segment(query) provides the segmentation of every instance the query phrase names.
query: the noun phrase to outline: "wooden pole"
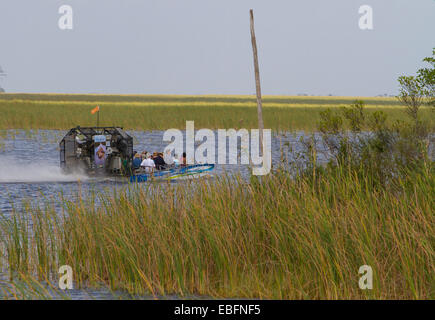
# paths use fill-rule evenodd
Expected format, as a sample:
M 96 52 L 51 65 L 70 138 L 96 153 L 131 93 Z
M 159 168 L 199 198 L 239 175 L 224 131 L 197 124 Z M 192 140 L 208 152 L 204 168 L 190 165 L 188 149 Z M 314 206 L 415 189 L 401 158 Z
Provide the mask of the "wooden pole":
M 264 127 L 262 113 L 262 103 L 261 90 L 260 79 L 258 59 L 257 47 L 254 26 L 254 20 L 253 11 L 251 8 L 250 13 L 250 26 L 252 46 L 253 50 L 254 64 L 255 73 L 256 91 L 257 103 L 258 123 L 260 139 L 260 146 L 261 154 L 263 154 L 263 131 Z

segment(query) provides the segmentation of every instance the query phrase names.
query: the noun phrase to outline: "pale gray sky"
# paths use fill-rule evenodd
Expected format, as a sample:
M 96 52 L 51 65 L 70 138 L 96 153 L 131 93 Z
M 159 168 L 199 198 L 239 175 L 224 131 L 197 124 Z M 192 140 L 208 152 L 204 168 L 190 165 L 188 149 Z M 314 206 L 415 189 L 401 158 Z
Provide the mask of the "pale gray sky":
M 0 65 L 8 74 L 8 78 L 0 80 L 0 85 L 10 92 L 187 94 L 251 94 L 255 92 L 249 25 L 249 9 L 254 8 L 263 94 L 299 94 L 297 93 L 371 96 L 383 93 L 393 94 L 397 92 L 397 76 L 404 74 L 412 74 L 422 65 L 421 58 L 430 55 L 435 44 L 435 0 L 306 0 L 302 1 L 278 0 L 213 0 L 0 0 Z M 66 3 L 74 9 L 74 30 L 60 30 L 58 26 L 58 8 Z M 372 6 L 374 14 L 374 30 L 359 30 L 359 7 L 365 4 Z

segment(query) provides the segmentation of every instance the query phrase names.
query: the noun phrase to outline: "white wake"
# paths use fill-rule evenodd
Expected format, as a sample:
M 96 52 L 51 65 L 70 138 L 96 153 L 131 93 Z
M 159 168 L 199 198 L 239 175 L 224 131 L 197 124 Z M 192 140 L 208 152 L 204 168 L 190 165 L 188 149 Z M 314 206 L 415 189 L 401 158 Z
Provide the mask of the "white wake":
M 63 174 L 60 167 L 55 165 L 39 162 L 28 163 L 26 162 L 18 162 L 15 160 L 4 157 L 0 157 L 0 183 L 27 183 L 50 182 L 70 182 L 87 180 L 89 178 L 84 174 Z

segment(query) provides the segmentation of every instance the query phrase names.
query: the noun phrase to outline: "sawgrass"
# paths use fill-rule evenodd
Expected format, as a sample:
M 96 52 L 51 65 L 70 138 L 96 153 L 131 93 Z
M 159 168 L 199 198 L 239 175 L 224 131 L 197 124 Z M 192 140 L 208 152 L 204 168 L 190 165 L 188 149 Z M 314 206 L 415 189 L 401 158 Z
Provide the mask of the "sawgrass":
M 255 95 L 158 95 L 143 95 L 121 94 L 114 95 L 100 94 L 39 94 L 17 93 L 4 93 L 0 95 L 0 100 L 16 100 L 39 101 L 70 101 L 105 102 L 144 102 L 148 103 L 153 102 L 204 102 L 209 103 L 224 102 L 231 103 L 250 102 L 255 103 L 256 99 Z M 400 105 L 399 101 L 393 97 L 361 97 L 339 96 L 287 96 L 263 95 L 263 101 L 267 103 L 304 104 L 348 104 L 357 99 L 365 100 L 367 104 L 378 105 Z
M 0 284 L 0 291 L 13 298 L 50 297 L 50 291 L 42 283 L 53 289 L 58 280 L 58 268 L 64 264 L 71 265 L 76 288 L 108 288 L 112 291 L 123 291 L 131 295 L 163 297 L 169 295 L 193 297 L 303 299 L 435 299 L 435 293 L 435 183 L 433 162 L 428 160 L 420 166 L 411 166 L 404 175 L 394 175 L 387 185 L 379 184 L 372 172 L 358 166 L 328 166 L 322 169 L 314 165 L 297 177 L 280 168 L 260 179 L 253 176 L 249 182 L 237 176 L 220 176 L 213 180 L 200 180 L 177 184 L 155 184 L 131 185 L 118 191 L 94 193 L 73 201 L 61 198 L 46 200 L 38 207 L 27 205 L 0 220 L 0 271 L 7 271 L 11 279 L 6 285 Z M 196 127 L 256 127 L 255 101 L 228 102 L 178 101 L 160 102 L 126 102 L 100 101 L 105 111 L 101 124 L 115 124 L 134 129 L 164 129 L 170 127 L 184 128 L 186 120 L 195 120 Z M 59 128 L 75 126 L 77 117 L 83 116 L 81 125 L 92 125 L 89 111 L 96 103 L 85 101 L 69 101 L 63 96 L 65 102 L 21 100 L 0 101 L 2 127 L 22 125 L 31 133 L 29 128 L 47 125 Z M 315 128 L 317 113 L 329 106 L 308 105 L 304 99 L 304 103 L 293 105 L 276 102 L 265 103 L 265 125 L 278 129 Z M 363 264 L 373 267 L 373 290 L 360 290 L 358 270 Z M 367 106 L 369 112 L 382 108 L 392 119 L 406 117 L 402 107 L 391 105 L 378 106 L 374 104 Z M 430 120 L 433 111 L 424 108 L 419 116 Z M 104 123 L 111 120 L 117 123 Z
M 184 129 L 186 120 L 194 120 L 196 128 L 256 128 L 257 124 L 256 102 L 254 96 L 206 96 L 144 95 L 140 96 L 130 95 L 74 95 L 28 94 L 1 94 L 0 99 L 0 129 L 59 129 L 64 130 L 78 125 L 83 126 L 96 126 L 96 115 L 91 115 L 90 110 L 100 104 L 100 126 L 118 126 L 132 130 L 165 130 L 171 128 Z M 277 130 L 295 131 L 300 130 L 310 131 L 315 130 L 321 112 L 328 108 L 341 107 L 352 102 L 356 97 L 300 97 L 266 96 L 264 100 L 264 110 L 263 114 L 265 127 Z M 384 110 L 392 121 L 405 118 L 404 108 L 393 98 L 363 98 L 369 111 Z M 426 118 L 433 119 L 433 111 L 428 108 L 422 108 L 421 115 Z
M 17 274 L 15 278 L 11 281 L 0 281 L 0 300 L 38 300 L 53 299 L 53 298 L 66 300 L 71 298 L 69 296 L 65 295 L 63 291 L 58 288 L 53 286 L 50 282 L 42 282 L 34 277 L 28 274 Z
M 73 268 L 75 287 L 97 287 L 103 284 L 114 290 L 124 290 L 131 294 L 163 296 L 168 295 L 252 298 L 301 299 L 435 299 L 435 234 L 434 199 L 435 189 L 434 170 L 431 163 L 427 163 L 422 169 L 412 171 L 403 179 L 398 179 L 388 188 L 375 188 L 371 177 L 353 169 L 331 168 L 326 174 L 292 177 L 288 172 L 279 170 L 259 180 L 253 177 L 250 183 L 236 177 L 221 177 L 214 181 L 199 180 L 191 184 L 169 185 L 156 184 L 139 186 L 131 185 L 127 191 L 119 191 L 112 194 L 94 194 L 88 200 L 64 201 L 64 215 L 59 215 L 49 204 L 41 209 L 27 208 L 24 214 L 16 213 L 9 219 L 2 220 L 1 232 L 7 265 L 10 271 L 36 275 L 43 279 L 51 278 L 56 281 L 56 271 L 60 265 L 68 264 Z M 373 290 L 361 290 L 358 285 L 359 277 L 358 271 L 361 265 L 370 265 L 374 270 Z

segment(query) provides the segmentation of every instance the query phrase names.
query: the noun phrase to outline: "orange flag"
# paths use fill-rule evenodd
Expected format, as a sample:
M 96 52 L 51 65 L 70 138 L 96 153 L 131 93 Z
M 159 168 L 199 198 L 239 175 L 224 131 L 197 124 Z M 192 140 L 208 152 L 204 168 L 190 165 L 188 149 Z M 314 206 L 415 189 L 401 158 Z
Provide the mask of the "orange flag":
M 95 108 L 91 110 L 91 114 L 96 114 L 94 113 L 99 112 L 99 106 L 96 106 Z

